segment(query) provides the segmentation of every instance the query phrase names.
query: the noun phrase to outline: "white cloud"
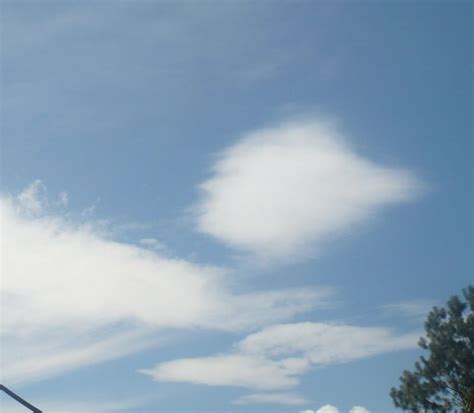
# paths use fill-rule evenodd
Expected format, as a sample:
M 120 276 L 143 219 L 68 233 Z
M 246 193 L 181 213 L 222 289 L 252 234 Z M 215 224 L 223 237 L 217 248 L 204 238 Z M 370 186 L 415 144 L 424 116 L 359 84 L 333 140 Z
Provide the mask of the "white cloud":
M 416 320 L 421 320 L 425 318 L 428 314 L 435 304 L 433 302 L 424 300 L 416 300 L 412 301 L 406 301 L 398 303 L 384 305 L 380 308 L 390 315 L 399 315 L 415 319 Z
M 331 123 L 318 120 L 304 120 L 284 123 L 272 128 L 257 130 L 246 135 L 234 145 L 222 152 L 213 167 L 213 177 L 200 185 L 204 196 L 196 207 L 198 229 L 202 232 L 211 235 L 235 248 L 252 253 L 265 260 L 295 257 L 312 253 L 319 243 L 335 235 L 345 232 L 356 224 L 366 221 L 384 206 L 413 199 L 420 191 L 420 183 L 413 174 L 404 169 L 381 166 L 362 157 L 352 150 L 342 135 Z
M 80 331 L 76 331 L 77 325 L 73 323 L 71 326 L 53 329 L 39 326 L 35 332 L 21 333 L 17 336 L 11 333 L 2 335 L 2 377 L 10 383 L 38 380 L 43 380 L 84 366 L 115 359 L 160 343 L 158 338 L 151 337 L 151 333 L 143 330 L 126 328 L 123 332 L 117 331 L 103 332 L 98 329 L 88 329 L 80 328 Z
M 349 413 L 371 413 L 365 407 L 359 406 L 354 406 L 350 411 Z
M 64 191 L 59 194 L 59 201 L 62 206 L 67 207 L 69 203 L 69 196 L 67 192 Z
M 271 357 L 278 357 L 291 355 L 302 356 L 313 364 L 323 365 L 328 364 L 348 362 L 352 360 L 368 357 L 387 352 L 415 347 L 419 336 L 418 334 L 395 335 L 392 331 L 386 328 L 374 327 L 362 327 L 340 324 L 334 324 L 306 322 L 302 323 L 284 324 L 268 327 L 259 332 L 250 335 L 238 343 L 237 348 L 246 354 L 265 355 Z
M 139 241 L 141 245 L 147 248 L 155 250 L 165 250 L 167 249 L 165 244 L 164 244 L 160 241 L 154 238 L 144 238 Z
M 299 377 L 314 366 L 347 362 L 388 352 L 412 348 L 416 347 L 418 334 L 397 335 L 388 329 L 308 322 L 304 323 L 283 324 L 269 327 L 248 336 L 236 344 L 231 353 L 214 356 L 180 359 L 159 364 L 142 372 L 152 376 L 154 380 L 166 382 L 187 382 L 219 386 L 234 386 L 264 390 L 279 390 L 295 387 L 299 382 Z
M 18 205 L 23 211 L 34 214 L 40 214 L 47 205 L 46 190 L 45 186 L 41 180 L 36 180 L 22 191 L 17 197 Z
M 102 401 L 92 402 L 80 402 L 39 400 L 34 403 L 37 407 L 48 413 L 111 413 L 127 411 L 141 407 L 149 398 L 140 399 L 120 400 L 106 402 Z M 2 413 L 13 413 L 26 412 L 25 408 L 20 406 L 17 402 L 9 398 L 0 399 L 0 404 Z
M 234 386 L 264 390 L 281 389 L 295 386 L 298 382 L 295 376 L 307 368 L 307 363 L 303 361 L 291 364 L 291 360 L 271 361 L 263 357 L 240 354 L 231 354 L 208 357 L 183 359 L 163 363 L 150 370 L 141 370 L 141 372 L 150 375 L 157 381 L 176 382 L 188 382 L 196 384 L 204 384 L 218 386 Z
M 308 404 L 308 400 L 295 393 L 257 393 L 243 396 L 239 398 L 232 403 L 237 404 L 269 404 L 292 405 L 299 405 Z
M 234 293 L 231 288 L 229 274 L 225 269 L 191 263 L 183 260 L 168 258 L 138 246 L 116 242 L 91 224 L 73 224 L 58 216 L 40 214 L 45 204 L 34 203 L 36 190 L 29 187 L 18 199 L 4 198 L 0 200 L 1 222 L 1 269 L 2 319 L 1 328 L 2 350 L 2 375 L 11 381 L 40 379 L 88 364 L 123 356 L 156 342 L 156 333 L 166 328 L 210 328 L 228 331 L 239 331 L 285 320 L 322 302 L 329 293 L 325 290 L 291 289 L 276 291 L 245 293 Z M 39 188 L 38 180 L 32 187 Z
M 339 413 L 339 409 L 338 408 L 331 405 L 326 405 L 317 410 L 306 410 L 299 412 L 302 413 Z M 350 409 L 349 413 L 370 413 L 368 410 L 363 407 L 359 406 L 355 406 Z
M 331 405 L 326 405 L 314 412 L 317 413 L 339 413 L 339 409 Z

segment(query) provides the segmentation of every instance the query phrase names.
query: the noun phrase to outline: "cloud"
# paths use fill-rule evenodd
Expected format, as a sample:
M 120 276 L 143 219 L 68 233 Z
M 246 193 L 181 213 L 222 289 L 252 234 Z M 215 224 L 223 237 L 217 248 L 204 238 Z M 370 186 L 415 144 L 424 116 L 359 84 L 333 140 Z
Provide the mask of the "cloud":
M 349 413 L 371 413 L 365 407 L 359 406 L 354 406 L 350 411 Z
M 326 405 L 317 410 L 306 410 L 299 412 L 302 413 L 338 413 L 340 412 L 338 408 L 331 405 Z M 368 410 L 363 407 L 359 406 L 355 406 L 350 409 L 349 413 L 370 413 Z
M 1 241 L 2 263 L 2 321 L 1 328 L 3 376 L 11 381 L 40 379 L 89 364 L 120 357 L 156 343 L 160 332 L 175 328 L 202 328 L 226 331 L 243 331 L 290 318 L 325 301 L 329 291 L 310 289 L 287 289 L 264 292 L 236 293 L 232 287 L 229 270 L 165 257 L 154 251 L 135 245 L 114 241 L 104 230 L 91 223 L 72 223 L 60 216 L 48 214 L 44 210 L 46 203 L 37 200 L 40 185 L 37 181 L 17 198 L 3 197 L 0 201 L 2 236 Z
M 424 319 L 428 314 L 433 307 L 434 303 L 430 301 L 422 300 L 415 300 L 413 301 L 406 301 L 398 303 L 383 305 L 381 308 L 382 310 L 391 315 L 400 315 L 406 317 L 412 318 L 418 321 Z
M 153 380 L 171 382 L 188 382 L 196 384 L 204 384 L 216 386 L 233 386 L 257 389 L 261 390 L 282 389 L 295 386 L 298 382 L 295 375 L 307 369 L 307 362 L 298 360 L 294 364 L 291 360 L 271 361 L 263 357 L 240 354 L 229 354 L 209 357 L 183 359 L 162 363 L 153 369 L 139 371 L 153 377 Z
M 12 333 L 2 334 L 2 377 L 10 383 L 44 380 L 92 364 L 113 360 L 144 349 L 153 345 L 158 346 L 160 342 L 159 338 L 151 336 L 150 331 L 130 328 L 126 328 L 122 331 L 109 331 L 104 334 L 100 329 L 86 329 L 82 328 L 79 332 L 75 330 L 77 326 L 73 324 L 68 327 L 54 329 L 38 326 L 38 330 L 27 334 L 23 333 L 16 335 Z
M 56 401 L 40 400 L 34 402 L 37 407 L 41 406 L 41 409 L 49 413 L 111 413 L 127 411 L 141 407 L 150 398 L 144 398 L 142 399 L 131 399 L 110 401 L 84 402 Z M 24 408 L 20 408 L 17 402 L 9 398 L 5 398 L 5 400 L 1 399 L 1 403 L 2 413 L 17 413 L 21 410 L 21 412 L 26 412 Z
M 69 196 L 67 192 L 64 191 L 60 193 L 58 197 L 59 199 L 60 204 L 65 207 L 67 207 L 69 203 Z
M 326 405 L 314 412 L 317 413 L 339 413 L 339 410 L 335 407 L 331 405 Z
M 302 413 L 339 413 L 339 409 L 331 405 L 326 405 L 317 410 L 312 410 L 310 409 L 299 412 Z
M 239 398 L 232 403 L 237 404 L 269 404 L 292 405 L 299 405 L 308 404 L 309 402 L 296 393 L 257 393 L 243 396 Z
M 47 207 L 46 188 L 41 180 L 36 180 L 23 190 L 17 197 L 18 206 L 25 212 L 33 214 L 38 214 L 42 212 L 45 207 Z
M 235 344 L 231 352 L 214 356 L 180 359 L 161 363 L 150 369 L 141 370 L 141 372 L 150 375 L 155 381 L 170 382 L 186 382 L 219 386 L 233 386 L 264 390 L 279 390 L 292 388 L 298 385 L 300 376 L 315 366 L 343 363 L 384 353 L 416 347 L 418 334 L 397 335 L 387 328 L 360 327 L 356 326 L 306 322 L 302 323 L 282 324 L 265 328 L 259 332 L 251 334 Z
M 139 242 L 143 247 L 148 248 L 154 250 L 165 250 L 168 248 L 162 242 L 154 238 L 143 238 L 142 240 L 141 238 Z
M 234 145 L 221 152 L 212 168 L 214 174 L 200 186 L 202 198 L 195 208 L 198 230 L 243 251 L 249 252 L 265 260 L 288 258 L 311 254 L 320 243 L 336 235 L 346 232 L 355 225 L 367 221 L 384 206 L 412 200 L 420 191 L 420 182 L 411 172 L 401 168 L 385 167 L 364 158 L 353 150 L 333 123 L 316 119 L 285 122 L 270 128 L 257 130 L 247 134 Z
M 259 332 L 250 335 L 238 343 L 237 348 L 245 354 L 264 355 L 272 357 L 279 357 L 287 355 L 294 355 L 303 356 L 313 364 L 323 365 L 327 364 L 342 363 L 387 352 L 416 347 L 419 334 L 411 334 L 397 335 L 387 328 L 375 327 L 363 327 L 339 324 L 304 322 L 300 323 L 284 324 L 268 327 Z

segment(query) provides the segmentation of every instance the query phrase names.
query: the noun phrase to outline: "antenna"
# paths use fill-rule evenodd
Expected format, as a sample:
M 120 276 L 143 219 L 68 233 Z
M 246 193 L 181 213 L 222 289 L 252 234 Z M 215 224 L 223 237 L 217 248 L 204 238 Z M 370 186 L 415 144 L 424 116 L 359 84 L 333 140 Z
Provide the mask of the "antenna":
M 26 401 L 9 389 L 2 384 L 0 384 L 0 390 L 4 392 L 12 398 L 35 413 L 43 413 L 42 411 Z

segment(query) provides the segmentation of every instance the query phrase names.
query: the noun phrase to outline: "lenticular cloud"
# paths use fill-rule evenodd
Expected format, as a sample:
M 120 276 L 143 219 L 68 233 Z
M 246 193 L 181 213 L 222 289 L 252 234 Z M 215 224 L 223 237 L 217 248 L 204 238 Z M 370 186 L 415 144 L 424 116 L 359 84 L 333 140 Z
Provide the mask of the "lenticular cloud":
M 318 120 L 306 120 L 284 123 L 272 128 L 257 130 L 248 134 L 235 144 L 222 152 L 213 167 L 213 174 L 210 179 L 200 185 L 203 195 L 196 209 L 198 230 L 214 237 L 242 251 L 246 251 L 265 259 L 280 259 L 311 253 L 317 244 L 336 234 L 347 231 L 356 224 L 366 221 L 381 208 L 388 205 L 411 200 L 420 191 L 420 183 L 412 173 L 404 169 L 383 166 L 369 160 L 354 152 L 344 138 L 332 124 Z

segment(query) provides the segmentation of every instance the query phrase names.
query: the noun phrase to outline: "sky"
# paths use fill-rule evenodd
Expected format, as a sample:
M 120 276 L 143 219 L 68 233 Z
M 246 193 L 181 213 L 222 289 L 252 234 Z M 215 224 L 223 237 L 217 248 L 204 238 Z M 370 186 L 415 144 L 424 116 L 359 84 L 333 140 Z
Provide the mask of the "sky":
M 391 2 L 353 1 L 94 1 L 4 0 L 1 5 L 1 308 L 1 381 L 47 413 L 368 413 L 396 413 L 388 393 L 405 369 L 410 369 L 421 353 L 416 342 L 423 333 L 423 320 L 433 306 L 442 304 L 473 280 L 472 3 L 467 1 Z M 26 411 L 1 396 L 2 411 L 13 413 Z

